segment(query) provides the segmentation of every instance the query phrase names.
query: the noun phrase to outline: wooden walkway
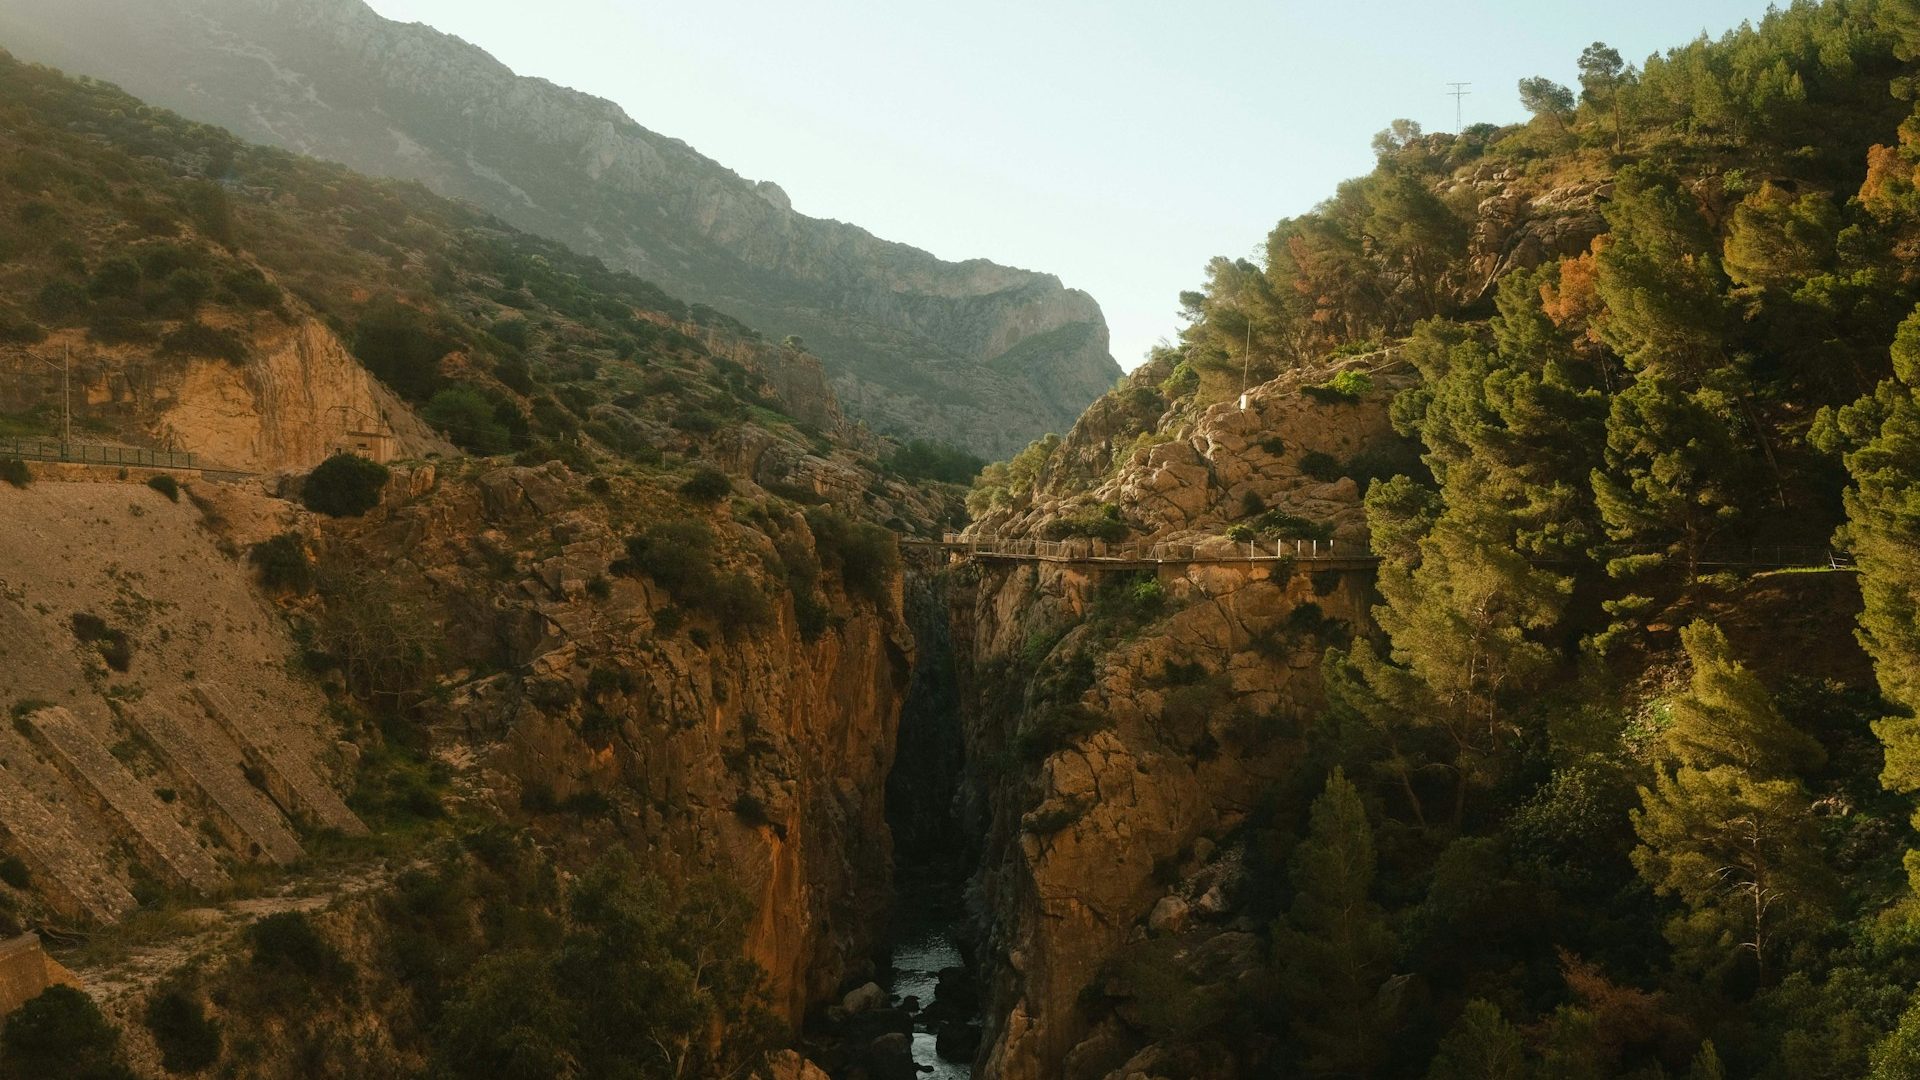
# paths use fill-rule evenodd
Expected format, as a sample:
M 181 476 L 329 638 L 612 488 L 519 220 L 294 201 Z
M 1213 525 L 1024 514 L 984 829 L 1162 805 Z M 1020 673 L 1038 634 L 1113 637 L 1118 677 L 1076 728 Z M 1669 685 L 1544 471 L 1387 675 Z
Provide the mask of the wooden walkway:
M 1205 543 L 1114 544 L 1092 538 L 1054 541 L 947 533 L 941 540 L 900 538 L 901 547 L 985 562 L 1050 563 L 1109 570 L 1147 570 L 1198 565 L 1285 565 L 1311 571 L 1373 571 L 1382 560 L 1364 549 L 1340 548 L 1332 541 L 1284 540 L 1267 545 L 1219 539 Z M 1708 550 L 1695 565 L 1698 571 L 1729 570 L 1855 570 L 1854 560 L 1849 555 L 1822 547 L 1729 546 Z M 1635 552 L 1639 550 L 1618 545 L 1595 552 L 1596 560 Z M 1538 565 L 1573 565 L 1583 561 L 1570 559 L 1536 561 Z
M 1302 569 L 1336 571 L 1371 571 L 1377 567 L 1380 558 L 1362 550 L 1339 549 L 1333 541 L 1299 540 L 1274 542 L 1272 546 L 1223 540 L 1203 545 L 1188 543 L 1120 544 L 1093 539 L 1052 541 L 993 537 L 969 537 L 950 532 L 940 540 L 901 538 L 904 548 L 932 551 L 979 561 L 1065 564 L 1104 570 L 1152 570 L 1198 565 L 1267 566 L 1298 566 Z

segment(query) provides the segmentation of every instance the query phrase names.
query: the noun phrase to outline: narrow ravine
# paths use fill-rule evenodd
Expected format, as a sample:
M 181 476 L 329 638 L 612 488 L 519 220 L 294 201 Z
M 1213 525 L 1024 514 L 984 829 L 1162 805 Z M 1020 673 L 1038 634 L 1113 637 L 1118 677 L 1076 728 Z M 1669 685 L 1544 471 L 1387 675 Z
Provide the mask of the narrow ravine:
M 979 1000 L 975 985 L 975 972 L 965 952 L 964 870 L 949 863 L 924 863 L 896 868 L 896 900 L 888 936 L 892 951 L 892 975 L 889 989 L 892 1003 L 913 1015 L 912 1055 L 923 1076 L 939 1080 L 959 1080 L 973 1076 L 972 1061 L 979 1044 Z
M 920 1076 L 946 1080 L 970 1077 L 982 1030 L 976 967 L 971 963 L 965 893 L 977 860 L 978 841 L 967 834 L 955 812 L 955 796 L 965 760 L 948 627 L 947 596 L 938 570 L 909 572 L 904 598 L 907 618 L 915 634 L 918 659 L 902 710 L 897 754 L 888 785 L 887 809 L 894 842 L 894 903 L 886 937 L 891 963 L 886 987 L 893 1005 L 913 1017 L 912 1052 Z

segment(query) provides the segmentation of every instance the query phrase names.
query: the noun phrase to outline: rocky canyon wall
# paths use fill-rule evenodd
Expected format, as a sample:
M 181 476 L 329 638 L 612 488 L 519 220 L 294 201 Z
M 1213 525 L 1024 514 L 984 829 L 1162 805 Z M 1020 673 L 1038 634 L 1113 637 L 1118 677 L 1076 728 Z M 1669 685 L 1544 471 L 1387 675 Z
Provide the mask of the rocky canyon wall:
M 1309 728 L 1322 713 L 1322 654 L 1371 631 L 1372 575 L 1365 569 L 1314 570 L 1311 564 L 1172 563 L 1147 571 L 979 561 L 949 570 L 953 637 L 968 764 L 963 799 L 971 825 L 984 837 L 976 907 L 989 988 L 984 1075 L 1007 1079 L 1233 1075 L 1234 1065 L 1178 1043 L 1170 1003 L 1255 999 L 1266 975 L 1266 939 L 1252 917 L 1267 840 L 1261 815 L 1273 792 L 1300 782 Z M 1211 408 L 1175 401 L 1152 417 L 1121 407 L 1124 391 L 1096 406 L 1043 466 L 1032 490 L 983 515 L 971 530 L 981 536 L 1059 537 L 1061 522 L 1122 520 L 1133 542 L 1177 541 L 1214 554 L 1288 544 L 1271 530 L 1275 521 L 1360 555 L 1367 544 L 1359 463 L 1404 450 L 1387 419 L 1387 399 L 1411 377 L 1382 355 L 1362 361 L 1371 383 L 1355 395 L 1314 392 L 1332 371 L 1297 372 Z M 1252 542 L 1224 537 L 1236 524 L 1260 533 Z

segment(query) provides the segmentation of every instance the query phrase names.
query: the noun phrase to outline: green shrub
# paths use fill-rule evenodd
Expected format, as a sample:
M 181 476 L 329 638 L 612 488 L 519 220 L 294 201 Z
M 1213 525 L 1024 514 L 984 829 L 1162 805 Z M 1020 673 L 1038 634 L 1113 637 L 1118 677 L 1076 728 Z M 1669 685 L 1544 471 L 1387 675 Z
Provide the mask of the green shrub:
M 126 344 L 149 345 L 157 341 L 159 336 L 156 326 L 137 316 L 113 311 L 96 311 L 88 324 L 88 333 L 92 339 L 104 344 Z
M 732 482 L 725 472 L 709 467 L 703 467 L 696 470 L 692 477 L 679 486 L 679 493 L 697 502 L 715 503 L 732 493 Z
M 34 344 L 45 339 L 47 331 L 37 323 L 9 309 L 0 308 L 0 343 L 19 344 Z
M 1329 539 L 1332 535 L 1332 525 L 1324 523 L 1319 523 L 1273 508 L 1249 523 L 1259 535 L 1280 539 Z
M 249 947 L 249 963 L 256 975 L 276 989 L 303 997 L 312 987 L 344 984 L 351 973 L 344 959 L 335 947 L 323 937 L 308 916 L 300 912 L 289 911 L 264 916 L 247 928 L 245 937 Z
M 102 1014 L 87 993 L 62 985 L 48 988 L 10 1016 L 0 1034 L 0 1075 L 38 1080 L 131 1080 L 132 1075 L 119 1060 L 120 1033 Z
M 171 987 L 155 995 L 148 1003 L 143 1019 L 161 1053 L 161 1066 L 169 1073 L 195 1073 L 210 1067 L 220 1059 L 222 1038 L 219 1024 L 208 1017 L 201 1002 L 178 987 Z
M 772 619 L 772 605 L 765 594 L 749 575 L 742 573 L 721 574 L 714 582 L 710 590 L 707 605 L 710 611 L 718 618 L 729 635 L 766 625 Z
M 985 461 L 957 447 L 925 439 L 911 439 L 886 458 L 882 465 L 887 471 L 908 481 L 933 481 L 965 485 L 970 484 L 986 465 Z
M 809 642 L 816 641 L 830 625 L 830 613 L 822 598 L 816 590 L 810 586 L 803 590 L 796 589 L 794 593 L 794 608 L 797 627 L 803 640 Z
M 1273 456 L 1280 456 L 1286 452 L 1287 444 L 1283 438 L 1276 436 L 1270 436 L 1261 440 L 1258 444 L 1263 451 Z
M 849 592 L 866 597 L 877 604 L 883 603 L 899 562 L 897 540 L 891 532 L 879 526 L 855 520 L 830 506 L 808 507 L 805 516 L 822 564 L 838 571 Z
M 1357 370 L 1346 370 L 1339 373 L 1325 383 L 1304 387 L 1303 391 L 1310 397 L 1321 402 L 1334 403 L 1355 401 L 1372 390 L 1374 385 L 1371 375 Z
M 1168 399 L 1177 399 L 1191 394 L 1199 387 L 1200 375 L 1188 361 L 1182 360 L 1175 366 L 1170 374 L 1159 385 L 1160 392 Z
M 1043 538 L 1050 540 L 1060 540 L 1085 537 L 1112 542 L 1122 540 L 1131 534 L 1131 528 L 1122 517 L 1119 507 L 1112 503 L 1103 503 L 1096 508 L 1089 508 L 1063 518 L 1048 522 L 1042 531 Z
M 515 316 L 503 318 L 491 324 L 490 333 L 497 339 L 516 350 L 523 351 L 528 348 L 531 342 L 531 336 L 528 324 L 524 317 Z
M 1030 763 L 1039 763 L 1059 751 L 1069 748 L 1085 736 L 1101 729 L 1101 720 L 1098 715 L 1078 703 L 1073 702 L 1044 709 L 1029 717 L 1015 739 L 1014 748 L 1021 759 Z
M 23 460 L 17 457 L 0 459 L 0 479 L 17 488 L 25 488 L 33 481 L 33 475 L 31 469 Z
M 263 585 L 270 590 L 306 593 L 313 585 L 313 567 L 300 537 L 293 533 L 284 533 L 252 545 L 248 559 L 259 571 Z
M 71 281 L 56 279 L 43 285 L 36 296 L 35 305 L 40 314 L 51 319 L 62 322 L 85 312 L 90 303 L 85 290 Z
M 666 589 L 681 604 L 696 605 L 702 602 L 715 580 L 715 535 L 703 521 L 676 520 L 657 523 L 626 541 L 627 558 L 614 566 L 617 572 L 644 574 Z
M 337 453 L 310 472 L 302 487 L 302 500 L 309 509 L 335 517 L 359 516 L 379 505 L 381 491 L 390 478 L 390 471 L 383 465 L 353 454 Z
M 1324 482 L 1330 482 L 1339 478 L 1344 474 L 1341 464 L 1331 455 L 1321 451 L 1310 451 L 1302 456 L 1300 464 L 1301 471 L 1311 478 Z
M 1167 592 L 1154 572 L 1149 570 L 1105 576 L 1094 593 L 1091 616 L 1094 620 L 1129 630 L 1150 623 L 1166 612 Z
M 427 422 L 447 435 L 450 440 L 468 452 L 484 456 L 503 454 L 511 448 L 511 433 L 497 418 L 496 405 L 471 386 L 458 386 L 437 391 L 420 414 Z
M 95 300 L 115 298 L 126 299 L 137 299 L 145 276 L 138 262 L 128 256 L 117 256 L 100 264 L 90 276 L 86 289 L 88 296 Z
M 154 475 L 147 480 L 146 485 L 175 503 L 179 502 L 180 490 L 179 484 L 173 476 L 164 473 Z
M 188 323 L 164 335 L 161 340 L 160 353 L 170 356 L 197 356 L 218 359 L 234 364 L 244 363 L 249 353 L 246 344 L 232 331 L 210 327 L 197 321 Z
M 265 310 L 281 309 L 283 303 L 281 290 L 258 269 L 253 267 L 245 267 L 227 272 L 221 279 L 221 286 L 227 295 L 240 305 Z
M 427 402 L 441 386 L 440 361 L 456 348 L 456 342 L 420 312 L 395 302 L 386 302 L 369 308 L 360 318 L 352 335 L 352 350 L 364 367 L 403 397 L 415 402 Z
M 111 668 L 122 673 L 129 671 L 133 649 L 130 638 L 125 631 L 108 625 L 103 619 L 90 613 L 75 613 L 71 618 L 71 625 L 74 635 L 82 642 L 94 645 Z

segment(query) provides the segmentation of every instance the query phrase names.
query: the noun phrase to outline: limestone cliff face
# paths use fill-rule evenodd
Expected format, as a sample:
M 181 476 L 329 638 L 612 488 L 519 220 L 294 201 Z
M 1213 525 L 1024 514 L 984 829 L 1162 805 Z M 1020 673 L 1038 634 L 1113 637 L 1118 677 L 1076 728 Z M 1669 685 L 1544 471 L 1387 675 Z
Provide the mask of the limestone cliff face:
M 1394 393 L 1412 383 L 1414 374 L 1386 352 L 1335 365 L 1291 372 L 1252 389 L 1243 398 L 1204 406 L 1130 408 L 1125 394 L 1109 395 L 1090 408 L 1049 459 L 1033 489 L 976 519 L 969 531 L 980 536 L 1030 537 L 1077 509 L 1112 503 L 1132 530 L 1128 542 L 1221 545 L 1228 527 L 1248 518 L 1249 495 L 1272 509 L 1329 529 L 1336 545 L 1360 553 L 1366 544 L 1364 514 L 1359 507 L 1366 472 L 1406 456 L 1409 445 L 1393 431 L 1386 408 Z M 1315 395 L 1311 387 L 1348 368 L 1367 372 L 1374 389 L 1360 396 Z
M 1143 989 L 1130 974 L 1144 964 L 1220 993 L 1243 994 L 1260 976 L 1266 949 L 1244 911 L 1247 826 L 1266 790 L 1289 782 L 1323 698 L 1320 661 L 1325 650 L 1370 632 L 1371 577 L 1363 571 L 1308 571 L 1287 566 L 1177 565 L 1131 575 L 1070 566 L 979 563 L 954 570 L 952 622 L 969 763 L 966 808 L 985 838 L 979 880 L 985 956 L 1007 958 L 991 971 L 985 1074 L 1006 1080 L 1216 1074 L 1214 1065 L 1175 1057 L 1143 1015 L 1168 988 Z M 1036 535 L 1090 502 L 1112 502 L 1142 541 L 1172 541 L 1231 551 L 1226 525 L 1247 520 L 1246 499 L 1323 527 L 1357 555 L 1367 543 L 1360 488 L 1352 476 L 1310 476 L 1301 461 L 1315 452 L 1347 464 L 1395 445 L 1385 402 L 1408 377 L 1374 357 L 1374 389 L 1356 399 L 1317 397 L 1301 389 L 1325 380 L 1329 371 L 1299 372 L 1253 390 L 1243 411 L 1237 401 L 1150 417 L 1128 414 L 1115 397 L 1093 410 L 1063 443 L 1025 501 L 986 516 L 973 530 L 989 535 Z
M 361 366 L 334 332 L 311 313 L 231 325 L 249 344 L 245 362 L 162 355 L 149 348 L 99 345 L 74 332 L 58 333 L 42 351 L 69 353 L 77 440 L 97 443 L 101 426 L 135 445 L 193 452 L 196 464 L 209 468 L 259 472 L 309 468 L 349 443 L 353 432 L 388 432 L 387 448 L 393 457 L 424 457 L 458 452 L 422 422 L 414 412 Z M 61 372 L 27 356 L 0 360 L 0 371 L 13 376 L 0 391 L 0 407 L 59 409 Z
M 771 535 L 807 536 L 803 522 L 735 519 L 723 509 L 711 520 L 726 566 L 775 596 L 767 623 L 747 627 L 679 607 L 652 579 L 617 572 L 624 532 L 672 510 L 672 496 L 619 483 L 606 498 L 589 497 L 580 478 L 551 466 L 457 469 L 364 523 L 322 529 L 320 546 L 375 573 L 381 588 L 426 613 L 465 672 L 454 677 L 435 723 L 437 753 L 462 764 L 477 795 L 584 863 L 618 843 L 676 881 L 711 872 L 732 880 L 755 904 L 748 952 L 767 970 L 775 1011 L 792 1025 L 865 961 L 888 899 L 891 852 L 883 795 L 914 646 L 903 621 L 897 577 L 883 603 L 847 595 L 829 577 L 823 584 L 830 613 L 827 628 L 811 639 L 800 631 L 791 598 L 761 567 L 776 558 Z M 543 825 L 539 814 L 586 800 L 601 807 L 562 828 Z
M 997 457 L 1046 431 L 1063 429 L 1120 374 L 1107 351 L 1107 331 L 1097 303 L 1051 276 L 974 260 L 954 264 L 847 224 L 799 215 L 777 185 L 747 181 L 681 142 L 644 129 L 611 103 L 536 79 L 519 77 L 481 50 L 425 26 L 390 23 L 357 0 L 173 0 L 131 7 L 109 0 L 31 0 L 0 11 L 8 48 L 72 71 L 111 79 L 141 96 L 264 142 L 345 163 L 365 172 L 420 180 L 441 193 L 466 198 L 514 223 L 651 279 L 672 293 L 722 309 L 776 338 L 798 333 L 827 360 L 836 388 L 853 413 L 882 430 L 943 437 Z
M 393 432 L 391 453 L 404 458 L 455 452 L 352 357 L 338 337 L 315 317 L 298 317 L 291 326 L 276 324 L 256 337 L 252 354 L 243 366 L 210 359 L 187 362 L 155 388 L 155 431 L 161 442 L 190 449 L 210 465 L 259 472 L 312 467 L 344 444 L 354 431 Z

